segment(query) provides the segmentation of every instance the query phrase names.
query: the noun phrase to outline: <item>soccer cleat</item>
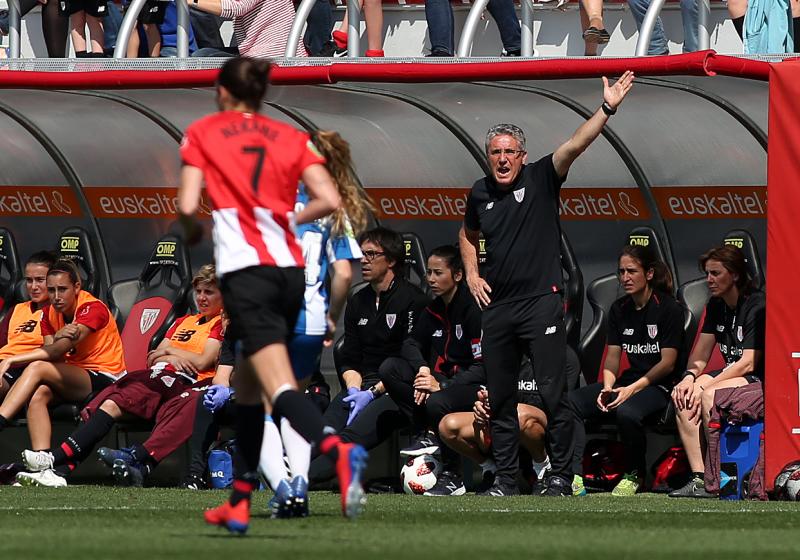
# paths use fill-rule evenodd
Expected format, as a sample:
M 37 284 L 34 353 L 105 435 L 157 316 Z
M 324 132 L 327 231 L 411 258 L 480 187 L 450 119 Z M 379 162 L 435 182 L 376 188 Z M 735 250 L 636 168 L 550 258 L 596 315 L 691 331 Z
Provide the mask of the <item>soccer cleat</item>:
M 626 473 L 613 489 L 611 495 L 619 497 L 630 497 L 635 495 L 641 486 L 637 472 Z
M 37 472 L 21 472 L 17 474 L 16 479 L 17 482 L 24 486 L 58 487 L 66 487 L 67 483 L 66 479 L 57 474 L 53 469 L 47 469 Z
M 497 478 L 491 486 L 483 492 L 479 492 L 477 495 L 482 496 L 501 497 L 521 495 L 519 489 L 515 482 L 505 482 L 501 479 Z
M 420 434 L 410 446 L 403 449 L 398 453 L 404 457 L 414 457 L 427 454 L 432 455 L 438 453 L 441 445 L 438 439 L 434 433 L 430 431 Z
M 572 496 L 579 497 L 587 495 L 587 493 L 582 476 L 577 474 L 573 476 L 572 486 Z
M 149 473 L 148 468 L 132 460 L 120 459 L 114 460 L 112 467 L 112 476 L 116 485 L 121 486 L 142 487 L 144 480 Z
M 130 448 L 125 448 L 118 450 L 106 447 L 100 447 L 97 451 L 98 459 L 108 467 L 113 468 L 114 463 L 118 458 L 126 461 L 133 461 L 133 457 L 130 452 Z
M 537 494 L 538 496 L 549 497 L 567 497 L 573 494 L 571 482 L 557 475 L 550 475 L 547 478 L 545 483 Z
M 250 502 L 246 499 L 242 499 L 236 506 L 232 506 L 228 500 L 219 507 L 204 512 L 204 518 L 206 523 L 224 528 L 233 533 L 244 534 L 247 530 L 249 525 L 250 507 Z
M 694 476 L 688 483 L 681 488 L 669 493 L 669 497 L 678 498 L 696 498 L 700 499 L 711 498 L 717 498 L 716 495 L 706 491 L 703 478 L 699 476 Z
M 295 500 L 295 495 L 288 479 L 282 479 L 275 490 L 275 494 L 268 504 L 271 510 L 271 518 L 283 519 L 293 517 L 293 513 Z
M 53 469 L 53 463 L 54 459 L 52 453 L 48 451 L 38 451 L 24 450 L 22 453 L 22 459 L 23 463 L 29 472 L 38 472 Z
M 202 490 L 207 488 L 206 484 L 202 477 L 194 474 L 190 474 L 181 484 L 180 487 L 184 489 L 193 490 Z
M 362 478 L 367 466 L 368 453 L 361 445 L 350 443 L 338 442 L 337 447 L 338 457 L 336 463 L 336 468 L 341 493 L 342 513 L 346 518 L 354 518 L 362 514 L 366 504 L 366 496 L 362 486 Z
M 436 484 L 422 495 L 428 496 L 460 496 L 465 494 L 466 490 L 462 479 L 455 473 L 451 471 L 442 471 L 437 480 Z
M 291 485 L 294 497 L 293 517 L 307 517 L 309 514 L 309 500 L 307 490 L 308 484 L 305 478 L 299 475 L 292 478 Z

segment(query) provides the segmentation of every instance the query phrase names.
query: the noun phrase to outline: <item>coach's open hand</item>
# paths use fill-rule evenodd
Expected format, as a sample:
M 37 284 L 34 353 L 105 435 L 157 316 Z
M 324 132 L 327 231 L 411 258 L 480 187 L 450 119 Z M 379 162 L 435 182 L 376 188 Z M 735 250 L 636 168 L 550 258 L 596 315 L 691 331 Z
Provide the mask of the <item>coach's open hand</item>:
M 614 109 L 618 107 L 632 87 L 634 79 L 634 75 L 631 70 L 625 72 L 613 86 L 610 86 L 608 80 L 604 75 L 602 78 L 604 89 L 603 95 L 604 101 Z
M 489 294 L 492 292 L 491 288 L 485 280 L 475 273 L 474 275 L 468 275 L 467 279 L 467 283 L 471 293 L 475 299 L 480 309 L 485 309 L 491 302 Z

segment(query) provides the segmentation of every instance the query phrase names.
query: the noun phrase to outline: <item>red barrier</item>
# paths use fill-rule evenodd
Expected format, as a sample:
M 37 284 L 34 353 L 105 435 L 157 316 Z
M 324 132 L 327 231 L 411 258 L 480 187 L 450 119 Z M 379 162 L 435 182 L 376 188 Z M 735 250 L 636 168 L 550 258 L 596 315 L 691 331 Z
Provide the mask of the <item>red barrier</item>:
M 677 75 L 710 76 L 718 74 L 768 81 L 770 63 L 719 55 L 710 50 L 686 54 L 655 57 L 618 58 L 554 59 L 512 61 L 437 63 L 411 62 L 360 63 L 336 62 L 323 66 L 275 66 L 271 75 L 271 83 L 281 85 L 308 85 L 336 83 L 340 81 L 417 83 L 594 78 L 605 75 L 616 76 L 629 69 L 641 76 L 660 76 Z M 0 88 L 59 89 L 142 89 L 212 87 L 219 70 L 124 70 L 100 71 L 44 72 L 7 70 L 0 72 Z

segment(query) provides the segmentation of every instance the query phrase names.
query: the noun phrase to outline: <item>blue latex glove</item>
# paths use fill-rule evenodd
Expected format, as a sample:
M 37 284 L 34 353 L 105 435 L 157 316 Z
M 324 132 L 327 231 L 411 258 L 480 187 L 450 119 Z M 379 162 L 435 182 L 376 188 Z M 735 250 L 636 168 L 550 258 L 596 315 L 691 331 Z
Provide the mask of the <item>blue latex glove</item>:
M 350 410 L 346 425 L 350 425 L 351 423 L 356 417 L 374 398 L 374 394 L 368 390 L 360 390 L 356 388 L 348 388 L 348 396 L 343 399 L 343 403 L 348 403 Z
M 212 385 L 207 389 L 203 399 L 203 406 L 211 412 L 215 412 L 225 404 L 233 393 L 232 389 L 223 385 Z

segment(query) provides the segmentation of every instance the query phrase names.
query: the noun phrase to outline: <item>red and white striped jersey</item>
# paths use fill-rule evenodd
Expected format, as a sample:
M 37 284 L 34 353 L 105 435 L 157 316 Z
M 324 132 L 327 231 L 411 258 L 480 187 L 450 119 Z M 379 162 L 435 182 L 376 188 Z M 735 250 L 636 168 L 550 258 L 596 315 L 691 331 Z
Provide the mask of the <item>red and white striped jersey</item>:
M 221 17 L 233 19 L 234 34 L 240 55 L 255 58 L 284 56 L 288 37 L 295 17 L 295 8 L 292 0 L 221 0 Z M 307 56 L 305 48 L 301 39 L 297 46 L 296 56 L 301 57 Z
M 259 114 L 225 111 L 202 118 L 188 127 L 181 145 L 181 154 L 184 164 L 200 168 L 203 172 L 208 196 L 211 202 L 214 227 L 216 271 L 219 276 L 251 266 L 304 267 L 303 254 L 294 232 L 294 208 L 298 184 L 304 170 L 311 165 L 325 162 L 306 134 L 288 125 Z

